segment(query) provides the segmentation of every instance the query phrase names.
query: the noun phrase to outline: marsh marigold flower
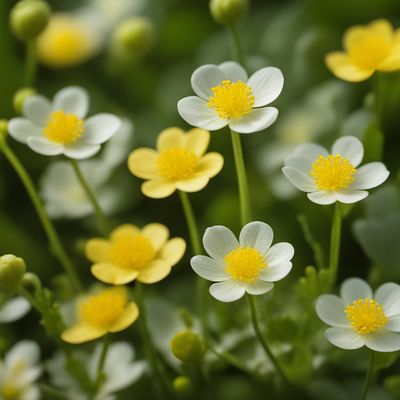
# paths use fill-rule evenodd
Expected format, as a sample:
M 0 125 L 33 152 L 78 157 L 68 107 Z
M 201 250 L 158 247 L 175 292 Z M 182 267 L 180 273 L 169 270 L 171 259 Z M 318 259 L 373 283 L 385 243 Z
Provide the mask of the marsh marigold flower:
M 204 188 L 212 177 L 219 173 L 223 165 L 223 157 L 218 153 L 213 152 L 205 154 L 210 140 L 210 132 L 200 129 L 195 129 L 185 132 L 178 128 L 169 128 L 160 133 L 157 142 L 157 150 L 146 148 L 140 148 L 132 152 L 128 161 L 128 167 L 133 175 L 148 180 L 142 184 L 142 192 L 147 196 L 153 198 L 163 198 L 169 196 L 177 189 L 186 192 L 195 192 Z
M 365 26 L 358 25 L 350 28 L 345 32 L 343 40 L 344 52 L 335 52 L 329 53 L 326 57 L 326 64 L 333 74 L 339 78 L 347 81 L 354 82 L 362 81 L 368 79 L 376 71 L 388 72 L 395 71 L 400 69 L 400 30 L 394 31 L 390 22 L 384 19 L 379 19 Z
M 169 233 L 168 228 L 161 224 L 153 223 L 147 225 L 142 229 L 130 224 L 121 225 L 111 233 L 109 240 L 98 238 L 89 240 L 86 245 L 86 257 L 94 263 L 91 268 L 93 275 L 98 279 L 106 283 L 120 285 L 128 283 L 136 279 L 140 282 L 147 283 L 154 283 L 163 279 L 170 273 L 171 269 L 182 257 L 186 248 L 186 242 L 180 238 L 173 238 L 168 241 Z
M 270 226 L 266 223 L 255 221 L 244 226 L 240 233 L 239 242 L 229 229 L 223 226 L 214 226 L 207 229 L 203 237 L 203 245 L 209 256 L 196 255 L 191 260 L 191 266 L 196 273 L 203 278 L 212 281 L 217 282 L 210 286 L 210 294 L 218 300 L 225 302 L 236 301 L 246 293 L 253 295 L 260 295 L 268 292 L 274 287 L 273 283 L 285 277 L 290 271 L 292 267 L 291 260 L 294 254 L 294 249 L 291 244 L 282 242 L 271 246 L 273 239 L 273 232 Z
M 365 345 L 372 350 L 383 352 L 400 351 L 400 285 L 393 283 L 386 283 L 380 286 L 374 294 L 368 283 L 358 278 L 350 278 L 343 282 L 340 289 L 340 296 L 329 294 L 320 295 L 316 303 L 316 311 L 320 319 L 332 327 L 325 331 L 326 338 L 335 346 L 345 349 L 356 349 Z
M 295 149 L 294 154 L 285 161 L 285 165 L 282 170 L 284 174 L 292 184 L 302 191 L 306 192 L 309 199 L 315 203 L 324 205 L 331 204 L 337 201 L 344 203 L 353 203 L 361 200 L 368 196 L 366 189 L 371 189 L 383 183 L 390 174 L 382 162 L 372 162 L 359 167 L 364 154 L 364 147 L 358 138 L 350 136 L 345 136 L 335 140 L 330 154 L 324 147 L 310 143 L 302 144 Z

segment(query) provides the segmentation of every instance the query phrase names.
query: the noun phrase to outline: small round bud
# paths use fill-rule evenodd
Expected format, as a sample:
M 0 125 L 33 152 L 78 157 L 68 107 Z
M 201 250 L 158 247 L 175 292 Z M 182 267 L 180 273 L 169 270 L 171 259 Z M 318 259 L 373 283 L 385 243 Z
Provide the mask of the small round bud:
M 247 10 L 248 6 L 248 0 L 210 0 L 210 10 L 213 17 L 216 22 L 229 26 L 234 24 L 242 18 L 245 14 Z
M 173 387 L 176 392 L 183 395 L 192 393 L 193 391 L 193 385 L 190 378 L 187 376 L 183 376 L 183 375 L 175 378 L 173 382 Z
M 33 290 L 41 290 L 42 287 L 41 282 L 39 278 L 36 274 L 28 272 L 24 274 L 21 284 L 25 287 L 31 287 L 35 289 Z
M 31 96 L 35 95 L 36 93 L 35 89 L 28 87 L 18 90 L 14 95 L 13 100 L 13 104 L 14 108 L 17 113 L 21 114 L 23 109 L 23 105 L 26 99 Z
M 8 121 L 4 119 L 1 119 L 0 122 L 0 140 L 4 138 L 8 135 Z
M 25 263 L 23 259 L 10 254 L 0 256 L 0 286 L 4 289 L 8 291 L 12 291 L 17 289 L 26 271 L 26 267 Z
M 205 353 L 205 346 L 203 341 L 201 337 L 197 334 L 190 330 L 186 330 L 176 334 L 172 339 L 170 343 L 170 347 L 173 354 L 180 360 L 184 363 L 189 364 L 195 364 L 199 362 L 203 357 Z
M 11 27 L 16 36 L 23 40 L 35 39 L 46 27 L 50 16 L 50 9 L 47 3 L 41 0 L 21 0 L 12 8 L 10 18 Z

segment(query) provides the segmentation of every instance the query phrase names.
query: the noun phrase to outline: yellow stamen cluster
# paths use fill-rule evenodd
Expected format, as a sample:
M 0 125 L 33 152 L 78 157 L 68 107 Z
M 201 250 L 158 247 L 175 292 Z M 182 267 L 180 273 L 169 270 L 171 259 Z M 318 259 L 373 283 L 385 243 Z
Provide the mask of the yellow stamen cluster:
M 237 249 L 233 250 L 226 255 L 224 259 L 225 263 L 225 271 L 234 279 L 246 282 L 251 282 L 258 277 L 261 270 L 267 267 L 267 264 L 264 256 L 257 250 L 251 247 L 244 247 L 239 246 Z
M 50 141 L 63 144 L 70 144 L 75 142 L 83 135 L 84 131 L 84 122 L 80 118 L 75 115 L 71 113 L 66 113 L 61 110 L 52 112 L 47 122 L 43 132 L 44 134 Z
M 11 383 L 6 383 L 0 391 L 1 399 L 8 400 L 18 400 L 20 397 L 22 393 L 21 393 L 23 389 L 20 387 L 18 387 Z
M 338 154 L 334 155 L 324 156 L 319 156 L 312 166 L 310 173 L 311 176 L 320 190 L 334 191 L 335 190 L 345 189 L 353 182 L 356 169 L 346 158 Z
M 376 68 L 389 54 L 391 50 L 391 46 L 390 42 L 383 37 L 373 34 L 366 35 L 350 48 L 348 53 L 351 61 L 359 67 L 365 69 Z
M 356 300 L 350 305 L 346 306 L 345 311 L 348 320 L 349 320 L 354 331 L 361 335 L 372 333 L 384 327 L 388 321 L 388 319 L 385 314 L 382 306 L 373 299 L 366 298 Z
M 157 165 L 160 175 L 165 178 L 169 180 L 176 181 L 182 179 L 188 178 L 195 170 L 198 161 L 198 157 L 191 151 L 181 148 L 169 148 L 171 149 L 166 149 L 161 152 L 157 160 Z
M 239 118 L 250 113 L 255 103 L 255 98 L 250 87 L 241 81 L 232 82 L 229 80 L 224 80 L 221 84 L 212 88 L 213 96 L 209 98 L 208 107 L 214 108 L 220 117 L 226 119 Z

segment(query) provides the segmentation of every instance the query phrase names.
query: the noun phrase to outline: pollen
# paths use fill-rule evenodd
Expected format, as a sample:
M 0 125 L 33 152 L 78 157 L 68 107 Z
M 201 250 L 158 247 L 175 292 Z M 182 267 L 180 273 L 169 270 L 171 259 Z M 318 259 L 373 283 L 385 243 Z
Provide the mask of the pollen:
M 373 299 L 366 298 L 356 300 L 350 305 L 346 306 L 345 311 L 348 320 L 349 320 L 354 331 L 361 335 L 372 333 L 384 327 L 388 321 L 388 319 L 385 314 L 382 306 Z
M 391 50 L 391 46 L 390 42 L 386 39 L 382 37 L 376 35 L 370 34 L 366 34 L 364 37 L 360 38 L 359 42 L 352 45 L 349 51 L 349 56 L 353 63 L 361 68 L 365 69 L 369 69 L 378 67 L 381 62 L 389 55 Z
M 212 88 L 213 96 L 209 97 L 208 107 L 214 108 L 219 116 L 224 119 L 239 118 L 250 113 L 255 103 L 255 98 L 250 87 L 241 81 L 232 82 L 229 80 L 224 80 L 221 84 Z
M 356 169 L 349 161 L 348 159 L 338 154 L 334 155 L 324 156 L 319 156 L 313 164 L 310 174 L 316 184 L 320 190 L 333 191 L 347 188 L 353 182 Z
M 256 279 L 262 269 L 267 268 L 267 264 L 263 255 L 257 250 L 251 247 L 244 247 L 239 246 L 237 249 L 233 250 L 226 255 L 224 259 L 225 263 L 225 271 L 234 279 L 241 281 L 250 283 Z
M 192 152 L 188 150 L 181 148 L 169 148 L 171 149 L 166 149 L 161 152 L 157 160 L 157 165 L 160 175 L 165 178 L 169 180 L 175 181 L 187 178 L 191 176 L 194 172 L 198 161 L 198 157 Z
M 47 122 L 43 132 L 44 134 L 50 141 L 63 144 L 70 144 L 75 142 L 83 135 L 84 131 L 84 125 L 83 121 L 74 114 L 70 113 L 66 113 L 61 110 L 52 112 Z

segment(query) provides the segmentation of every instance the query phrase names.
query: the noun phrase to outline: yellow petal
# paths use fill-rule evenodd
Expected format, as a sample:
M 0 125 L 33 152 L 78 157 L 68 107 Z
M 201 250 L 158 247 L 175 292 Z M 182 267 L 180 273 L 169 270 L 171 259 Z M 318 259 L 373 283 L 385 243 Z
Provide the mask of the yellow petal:
M 187 192 L 196 192 L 201 190 L 207 185 L 209 181 L 208 177 L 203 175 L 198 177 L 197 173 L 195 176 L 185 179 L 179 180 L 176 184 L 176 188 L 182 191 Z
M 176 189 L 175 184 L 164 179 L 160 178 L 161 179 L 156 179 L 148 181 L 143 183 L 141 187 L 143 194 L 151 198 L 163 198 L 167 197 L 173 193 Z
M 195 174 L 198 175 L 204 175 L 209 178 L 213 177 L 218 174 L 221 170 L 224 164 L 224 160 L 221 154 L 214 152 L 207 154 L 200 159 L 196 167 Z
M 66 342 L 73 344 L 77 344 L 82 343 L 96 339 L 103 336 L 108 332 L 104 329 L 82 322 L 75 325 L 67 329 L 62 333 L 61 338 Z
M 390 72 L 393 71 L 400 70 L 400 50 L 399 48 L 396 52 L 392 52 L 392 54 L 383 61 L 377 68 L 378 71 Z
M 164 245 L 167 240 L 169 236 L 169 231 L 167 227 L 161 224 L 156 223 L 152 223 L 145 226 L 142 230 L 142 234 L 148 238 L 151 242 L 155 251 L 157 251 Z
M 185 148 L 193 153 L 199 157 L 201 157 L 206 151 L 208 147 L 210 140 L 210 133 L 202 129 L 196 128 L 188 131 L 186 135 L 186 139 Z
M 128 167 L 131 173 L 136 176 L 143 179 L 152 179 L 158 177 L 159 173 L 157 165 L 157 161 L 159 154 L 155 150 L 147 148 L 139 148 L 131 153 L 128 159 Z
M 174 148 L 183 148 L 185 139 L 184 132 L 182 129 L 175 127 L 171 127 L 161 132 L 157 140 L 157 150 L 160 151 L 167 149 Z
M 91 269 L 92 274 L 99 280 L 106 283 L 116 285 L 121 285 L 126 284 L 133 281 L 138 275 L 138 271 L 119 267 L 113 264 L 104 262 L 102 263 L 97 263 L 92 266 Z
M 364 70 L 351 63 L 350 59 L 345 53 L 339 52 L 332 52 L 327 55 L 325 61 L 327 66 L 331 71 L 334 75 L 341 79 L 351 82 L 357 82 L 362 81 L 367 79 L 374 73 L 373 69 Z
M 162 260 L 155 260 L 150 263 L 146 267 L 139 271 L 139 274 L 137 278 L 138 281 L 149 284 L 154 283 L 160 281 L 166 277 L 170 273 L 171 269 L 171 265 L 166 262 Z
M 123 330 L 127 328 L 136 321 L 139 315 L 139 311 L 137 306 L 135 303 L 131 302 L 126 307 L 123 313 L 120 317 L 109 330 L 111 332 L 118 332 Z
M 379 36 L 388 41 L 391 41 L 393 36 L 393 28 L 391 24 L 388 20 L 384 19 L 379 19 L 370 23 L 367 28 L 369 32 L 370 33 Z
M 117 240 L 122 237 L 130 236 L 140 234 L 140 229 L 136 226 L 132 224 L 123 224 L 113 230 L 110 237 L 111 241 L 113 241 Z
M 165 244 L 161 250 L 159 255 L 159 259 L 163 260 L 172 266 L 179 262 L 183 256 L 186 250 L 186 242 L 181 238 L 173 238 Z
M 109 253 L 110 245 L 107 240 L 98 238 L 94 238 L 86 242 L 85 248 L 85 252 L 86 256 L 90 261 L 94 262 L 98 262 L 107 261 L 109 257 Z
M 353 46 L 358 45 L 361 39 L 362 39 L 368 34 L 365 26 L 357 25 L 355 25 L 346 30 L 343 37 L 343 45 L 344 47 L 348 52 Z

